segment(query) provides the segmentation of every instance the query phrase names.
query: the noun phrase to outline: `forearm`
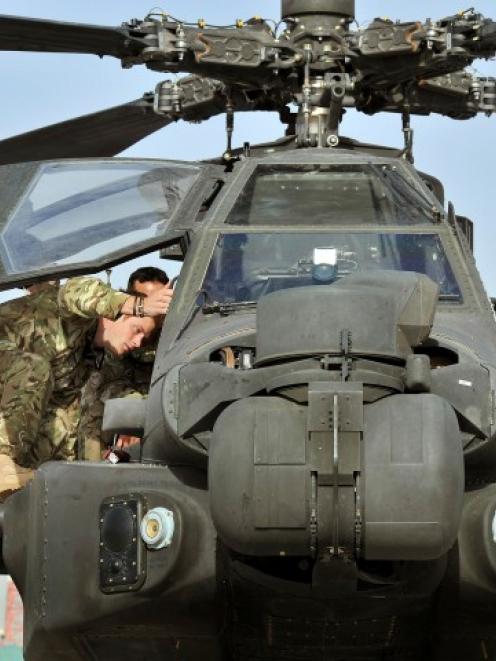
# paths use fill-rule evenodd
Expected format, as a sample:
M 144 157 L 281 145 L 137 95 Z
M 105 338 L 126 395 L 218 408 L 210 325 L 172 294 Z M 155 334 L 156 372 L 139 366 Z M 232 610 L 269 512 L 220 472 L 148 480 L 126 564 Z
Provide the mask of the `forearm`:
M 106 317 L 110 319 L 114 319 L 124 312 L 123 307 L 132 297 L 122 292 L 117 291 L 97 279 L 88 277 L 72 278 L 59 291 L 59 303 L 62 314 L 74 314 L 86 318 Z M 132 313 L 132 301 L 131 303 L 131 315 Z
M 62 316 L 74 314 L 86 318 L 93 318 L 104 317 L 115 320 L 121 313 L 132 316 L 157 316 L 165 314 L 168 310 L 173 293 L 170 289 L 164 288 L 148 296 L 131 296 L 125 293 L 114 290 L 97 279 L 86 277 L 72 278 L 59 290 L 59 305 Z

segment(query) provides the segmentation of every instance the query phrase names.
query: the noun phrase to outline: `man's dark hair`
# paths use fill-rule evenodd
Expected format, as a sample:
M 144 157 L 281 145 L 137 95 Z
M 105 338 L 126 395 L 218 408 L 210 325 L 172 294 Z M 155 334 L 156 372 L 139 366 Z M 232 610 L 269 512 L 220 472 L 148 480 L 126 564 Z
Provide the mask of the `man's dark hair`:
M 165 285 L 169 283 L 169 279 L 165 271 L 155 267 L 142 267 L 134 271 L 130 276 L 128 281 L 127 290 L 132 291 L 135 282 L 159 282 Z

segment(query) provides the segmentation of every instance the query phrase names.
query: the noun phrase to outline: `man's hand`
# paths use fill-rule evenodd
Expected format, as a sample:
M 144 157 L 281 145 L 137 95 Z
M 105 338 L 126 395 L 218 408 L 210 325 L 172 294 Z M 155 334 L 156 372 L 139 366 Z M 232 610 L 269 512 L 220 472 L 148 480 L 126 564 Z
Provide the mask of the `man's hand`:
M 138 437 L 123 435 L 119 435 L 117 442 L 111 447 L 109 447 L 102 451 L 102 459 L 114 464 L 116 463 L 129 462 L 130 456 L 126 449 L 134 445 L 139 445 L 142 440 Z
M 144 307 L 144 316 L 157 317 L 155 316 L 165 315 L 168 311 L 173 294 L 173 290 L 166 286 L 165 286 L 146 296 L 143 297 Z M 125 302 L 121 309 L 121 313 L 126 315 L 133 316 L 135 315 L 137 308 L 137 296 L 129 296 Z
M 142 438 L 138 437 L 120 434 L 116 444 L 116 449 L 125 449 L 131 447 L 131 446 L 140 444 Z
M 167 313 L 170 305 L 173 294 L 173 290 L 167 287 L 162 287 L 162 288 L 150 294 L 144 298 L 144 310 L 145 316 L 157 316 Z

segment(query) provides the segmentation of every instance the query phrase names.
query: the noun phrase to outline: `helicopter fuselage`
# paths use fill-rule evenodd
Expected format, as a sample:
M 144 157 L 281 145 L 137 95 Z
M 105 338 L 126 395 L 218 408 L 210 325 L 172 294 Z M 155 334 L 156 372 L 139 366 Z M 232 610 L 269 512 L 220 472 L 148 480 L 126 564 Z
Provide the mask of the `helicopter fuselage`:
M 219 165 L 219 187 L 188 228 L 185 261 L 158 348 L 149 396 L 142 404 L 143 440 L 140 456 L 131 464 L 50 463 L 40 467 L 32 484 L 7 500 L 3 528 L 3 557 L 23 596 L 25 611 L 25 657 L 28 661 L 94 659 L 302 659 L 464 658 L 480 658 L 480 640 L 491 655 L 491 603 L 496 585 L 494 403 L 496 368 L 496 323 L 473 260 L 466 224 L 444 210 L 439 188 L 400 157 L 358 149 L 280 150 L 271 147 L 239 160 L 228 174 Z M 113 434 L 126 427 L 126 401 L 110 401 L 103 426 Z

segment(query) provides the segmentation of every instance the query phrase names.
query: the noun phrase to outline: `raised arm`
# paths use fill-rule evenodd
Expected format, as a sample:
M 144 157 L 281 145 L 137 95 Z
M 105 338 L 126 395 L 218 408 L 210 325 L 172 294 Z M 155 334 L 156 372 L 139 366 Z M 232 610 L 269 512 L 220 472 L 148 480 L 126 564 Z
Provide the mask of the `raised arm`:
M 168 311 L 173 292 L 167 289 L 159 291 L 143 299 L 144 303 L 140 304 L 139 298 L 113 289 L 96 278 L 86 277 L 71 278 L 60 290 L 59 297 L 59 303 L 62 314 L 75 315 L 87 318 L 105 317 L 111 319 L 115 319 L 121 314 L 144 316 L 156 316 L 164 314 Z

